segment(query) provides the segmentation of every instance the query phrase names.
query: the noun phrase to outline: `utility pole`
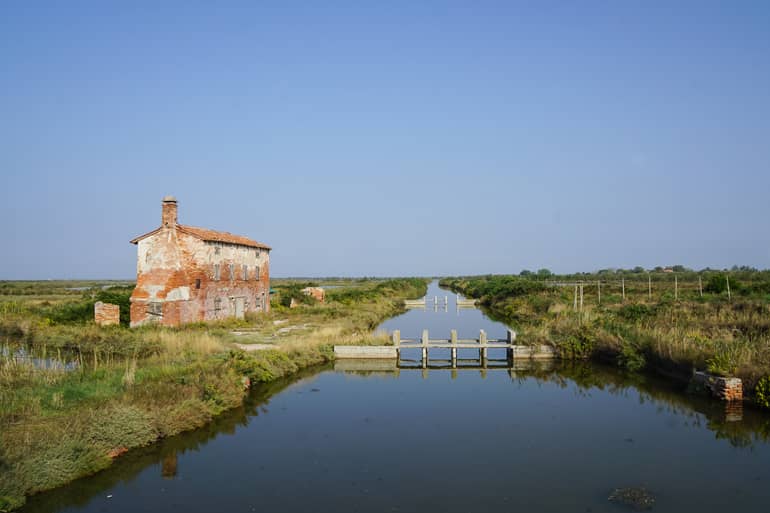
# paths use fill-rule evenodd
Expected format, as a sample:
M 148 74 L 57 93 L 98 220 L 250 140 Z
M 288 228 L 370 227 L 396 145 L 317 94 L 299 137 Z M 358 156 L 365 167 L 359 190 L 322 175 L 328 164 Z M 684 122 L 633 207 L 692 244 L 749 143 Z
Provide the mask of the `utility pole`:
M 699 275 L 698 279 L 699 281 L 699 289 L 700 297 L 703 297 L 702 280 L 701 276 Z
M 728 297 L 728 300 L 731 300 L 731 293 L 729 281 L 729 275 L 726 275 L 726 281 Z
M 601 284 L 600 280 L 597 280 L 597 288 L 598 300 L 598 304 L 601 304 Z
M 678 279 L 676 275 L 675 276 L 675 300 L 678 300 Z
M 624 278 L 623 276 L 621 280 L 622 288 L 622 299 L 624 302 L 626 298 L 625 293 L 625 285 Z

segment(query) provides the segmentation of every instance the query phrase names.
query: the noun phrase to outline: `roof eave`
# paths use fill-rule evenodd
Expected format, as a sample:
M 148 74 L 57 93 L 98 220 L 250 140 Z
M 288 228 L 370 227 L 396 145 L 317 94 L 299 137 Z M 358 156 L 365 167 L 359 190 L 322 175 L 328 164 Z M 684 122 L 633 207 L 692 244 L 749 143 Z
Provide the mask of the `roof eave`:
M 129 241 L 132 244 L 138 244 L 138 242 L 159 232 L 162 228 L 163 227 L 159 227 L 152 231 L 139 236 Z

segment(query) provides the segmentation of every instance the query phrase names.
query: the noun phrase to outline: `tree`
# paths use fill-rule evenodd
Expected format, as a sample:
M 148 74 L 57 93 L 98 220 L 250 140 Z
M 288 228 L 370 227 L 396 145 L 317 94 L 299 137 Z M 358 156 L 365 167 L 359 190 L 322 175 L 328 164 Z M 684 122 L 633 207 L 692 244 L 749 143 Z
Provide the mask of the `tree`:
M 537 273 L 538 277 L 545 278 L 552 276 L 553 274 L 550 270 L 546 268 L 542 268 L 537 271 Z
M 519 273 L 520 276 L 525 277 L 531 276 L 533 274 L 532 271 L 525 269 Z

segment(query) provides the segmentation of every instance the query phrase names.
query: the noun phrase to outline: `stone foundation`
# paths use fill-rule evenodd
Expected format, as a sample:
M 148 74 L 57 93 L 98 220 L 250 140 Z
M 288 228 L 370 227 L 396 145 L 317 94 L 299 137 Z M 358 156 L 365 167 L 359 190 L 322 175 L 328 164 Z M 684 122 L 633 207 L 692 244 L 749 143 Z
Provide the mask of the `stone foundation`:
M 100 301 L 95 303 L 94 308 L 95 324 L 102 326 L 115 325 L 119 325 L 120 321 L 120 310 L 118 305 L 102 302 Z
M 692 382 L 697 386 L 705 388 L 716 398 L 727 401 L 743 401 L 742 381 L 738 378 L 731 378 L 715 376 L 703 371 L 696 371 L 693 375 Z

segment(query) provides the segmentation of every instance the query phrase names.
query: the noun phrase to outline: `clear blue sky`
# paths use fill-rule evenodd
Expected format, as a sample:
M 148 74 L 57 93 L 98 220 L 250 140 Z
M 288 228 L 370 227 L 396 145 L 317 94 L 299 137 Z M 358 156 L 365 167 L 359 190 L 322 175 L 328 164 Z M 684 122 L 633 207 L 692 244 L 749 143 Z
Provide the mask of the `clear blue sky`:
M 0 279 L 134 277 L 136 248 L 127 241 L 160 225 L 160 199 L 168 193 L 179 197 L 180 222 L 247 235 L 272 245 L 272 275 L 395 275 L 501 273 L 546 267 L 560 272 L 679 263 L 696 268 L 742 264 L 770 268 L 770 3 L 762 1 L 562 2 L 351 1 L 347 2 L 40 2 L 0 2 Z

